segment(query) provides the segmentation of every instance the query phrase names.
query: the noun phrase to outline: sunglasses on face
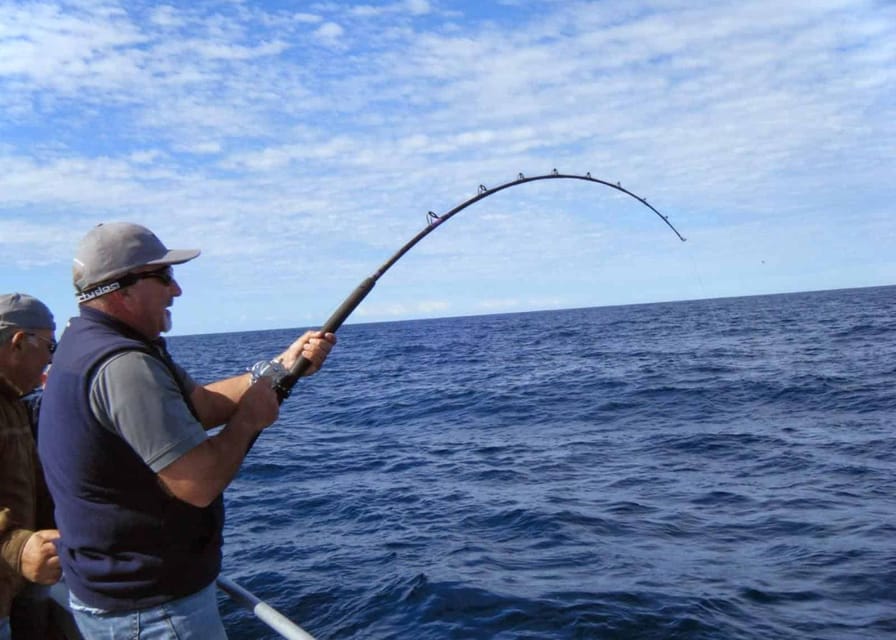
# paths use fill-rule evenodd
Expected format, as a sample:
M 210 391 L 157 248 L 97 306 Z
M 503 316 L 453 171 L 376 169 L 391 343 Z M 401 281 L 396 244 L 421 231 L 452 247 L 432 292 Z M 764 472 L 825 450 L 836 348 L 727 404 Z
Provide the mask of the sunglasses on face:
M 55 339 L 47 338 L 30 332 L 25 335 L 33 337 L 46 344 L 48 350 L 50 354 L 54 353 L 57 347 L 57 342 Z
M 120 287 L 124 287 L 134 284 L 140 280 L 150 278 L 157 279 L 162 282 L 165 286 L 170 286 L 174 280 L 173 270 L 170 266 L 166 266 L 157 270 L 138 273 L 132 273 L 127 275 L 119 280 Z

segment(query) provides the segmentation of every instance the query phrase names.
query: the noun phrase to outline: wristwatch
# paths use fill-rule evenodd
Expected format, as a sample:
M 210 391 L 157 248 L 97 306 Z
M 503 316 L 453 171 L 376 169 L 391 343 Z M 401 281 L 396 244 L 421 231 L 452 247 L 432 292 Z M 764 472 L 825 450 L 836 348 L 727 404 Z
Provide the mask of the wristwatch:
M 278 384 L 288 373 L 288 371 L 281 362 L 274 360 L 262 361 L 257 362 L 248 369 L 251 375 L 251 379 L 252 385 L 262 378 L 269 378 L 272 387 Z

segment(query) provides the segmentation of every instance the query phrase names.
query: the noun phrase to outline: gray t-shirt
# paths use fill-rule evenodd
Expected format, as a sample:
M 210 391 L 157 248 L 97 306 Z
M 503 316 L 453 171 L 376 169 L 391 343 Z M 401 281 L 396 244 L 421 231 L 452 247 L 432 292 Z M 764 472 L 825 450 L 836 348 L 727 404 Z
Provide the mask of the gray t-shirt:
M 164 363 L 153 357 L 139 351 L 127 351 L 111 357 L 98 368 L 90 389 L 90 406 L 95 416 L 103 426 L 122 436 L 151 469 L 157 473 L 206 440 L 206 432 L 190 411 L 177 383 Z M 189 394 L 197 385 L 183 369 L 174 365 Z

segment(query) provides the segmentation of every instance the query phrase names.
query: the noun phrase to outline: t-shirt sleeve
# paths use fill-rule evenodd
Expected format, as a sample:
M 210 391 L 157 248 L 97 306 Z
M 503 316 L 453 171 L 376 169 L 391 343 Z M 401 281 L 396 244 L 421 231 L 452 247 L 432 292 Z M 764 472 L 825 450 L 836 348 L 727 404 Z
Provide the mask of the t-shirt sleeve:
M 138 351 L 127 351 L 110 358 L 99 367 L 91 385 L 90 396 L 91 409 L 101 424 L 122 437 L 154 472 L 160 471 L 206 440 L 207 436 L 202 426 L 191 413 L 178 385 L 168 368 L 156 358 Z M 185 384 L 190 382 L 188 375 Z M 182 368 L 179 373 L 184 376 Z

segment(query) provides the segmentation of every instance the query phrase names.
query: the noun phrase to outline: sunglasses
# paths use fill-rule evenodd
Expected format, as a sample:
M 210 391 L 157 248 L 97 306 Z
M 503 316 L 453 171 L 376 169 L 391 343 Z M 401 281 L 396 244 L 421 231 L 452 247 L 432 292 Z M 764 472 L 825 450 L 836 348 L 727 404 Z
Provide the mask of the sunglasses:
M 173 270 L 170 266 L 166 266 L 157 270 L 138 273 L 131 273 L 119 279 L 119 283 L 121 287 L 129 286 L 140 280 L 150 278 L 157 279 L 162 282 L 165 286 L 170 286 L 174 280 Z
M 48 350 L 51 355 L 56 351 L 57 347 L 57 341 L 54 339 L 48 338 L 38 335 L 34 333 L 28 332 L 26 335 L 33 337 L 46 344 Z

